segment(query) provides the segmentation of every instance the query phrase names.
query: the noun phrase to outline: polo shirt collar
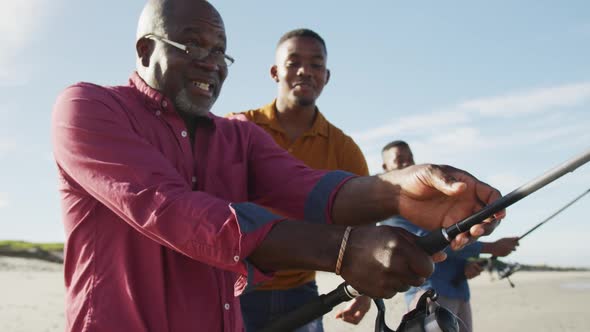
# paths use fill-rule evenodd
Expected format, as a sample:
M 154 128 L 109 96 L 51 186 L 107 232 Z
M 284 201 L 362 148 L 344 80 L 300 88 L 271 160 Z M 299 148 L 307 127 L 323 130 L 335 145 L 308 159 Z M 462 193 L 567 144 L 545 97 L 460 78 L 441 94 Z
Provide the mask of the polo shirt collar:
M 279 132 L 284 133 L 284 130 L 281 126 L 277 116 L 276 99 L 271 103 L 264 106 L 260 108 L 260 111 L 264 116 L 260 118 L 257 122 L 268 126 L 272 129 Z M 303 136 L 314 136 L 318 135 L 326 137 L 328 136 L 328 131 L 329 125 L 327 121 L 317 106 L 315 107 L 316 115 L 312 127 L 304 132 Z

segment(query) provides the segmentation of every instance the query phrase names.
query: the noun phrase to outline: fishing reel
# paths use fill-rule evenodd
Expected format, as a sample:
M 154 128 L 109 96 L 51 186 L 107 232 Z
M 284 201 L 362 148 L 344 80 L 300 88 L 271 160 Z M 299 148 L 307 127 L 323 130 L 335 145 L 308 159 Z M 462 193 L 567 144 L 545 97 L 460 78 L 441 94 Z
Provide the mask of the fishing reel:
M 441 306 L 435 306 L 433 305 L 438 296 L 433 289 L 429 289 L 419 298 L 416 308 L 407 313 L 402 317 L 402 321 L 396 330 L 392 330 L 385 324 L 385 306 L 382 299 L 374 299 L 378 312 L 375 327 L 375 332 L 459 332 L 459 324 L 455 315 L 447 309 Z
M 521 265 L 517 263 L 511 265 L 507 265 L 503 270 L 499 271 L 498 270 L 498 275 L 499 279 L 507 279 L 507 280 L 512 288 L 516 287 L 509 277 L 513 274 L 521 269 Z

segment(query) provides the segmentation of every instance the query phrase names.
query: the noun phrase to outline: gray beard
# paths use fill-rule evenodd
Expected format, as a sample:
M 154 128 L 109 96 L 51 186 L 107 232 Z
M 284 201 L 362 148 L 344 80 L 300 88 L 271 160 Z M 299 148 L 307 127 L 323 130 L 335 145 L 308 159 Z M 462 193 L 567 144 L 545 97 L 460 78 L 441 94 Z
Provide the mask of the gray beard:
M 177 109 L 187 114 L 198 116 L 207 116 L 210 110 L 200 108 L 192 103 L 189 98 L 186 89 L 182 89 L 177 95 L 175 99 L 175 105 Z

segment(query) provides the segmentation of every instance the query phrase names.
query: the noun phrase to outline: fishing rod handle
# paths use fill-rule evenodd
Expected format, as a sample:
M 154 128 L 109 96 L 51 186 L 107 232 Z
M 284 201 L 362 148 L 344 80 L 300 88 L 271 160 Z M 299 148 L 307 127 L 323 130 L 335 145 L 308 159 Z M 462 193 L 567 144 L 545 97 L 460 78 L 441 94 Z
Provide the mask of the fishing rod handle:
M 341 283 L 336 289 L 328 293 L 315 298 L 307 303 L 279 318 L 263 329 L 262 332 L 274 332 L 291 331 L 299 327 L 303 324 L 310 322 L 318 318 L 331 311 L 338 304 L 348 301 L 360 295 L 355 289 L 345 283 Z
M 430 232 L 428 235 L 417 238 L 416 243 L 423 250 L 430 255 L 443 250 L 446 248 L 452 239 L 450 239 L 445 229 L 443 228 Z

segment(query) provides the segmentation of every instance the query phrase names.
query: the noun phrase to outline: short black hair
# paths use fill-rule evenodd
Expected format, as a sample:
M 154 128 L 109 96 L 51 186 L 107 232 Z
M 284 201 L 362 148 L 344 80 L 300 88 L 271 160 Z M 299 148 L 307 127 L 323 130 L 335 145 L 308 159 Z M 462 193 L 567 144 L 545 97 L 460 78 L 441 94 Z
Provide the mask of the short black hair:
M 322 45 L 327 56 L 327 49 L 326 44 L 324 40 L 319 34 L 314 31 L 310 29 L 302 28 L 298 29 L 295 29 L 288 32 L 283 35 L 279 40 L 277 44 L 277 48 L 283 43 L 288 40 L 292 38 L 299 37 L 309 37 L 314 39 L 320 42 Z
M 382 153 L 392 148 L 397 147 L 403 147 L 409 149 L 407 150 L 411 150 L 407 142 L 406 142 L 402 140 L 395 140 L 385 145 L 382 150 Z

